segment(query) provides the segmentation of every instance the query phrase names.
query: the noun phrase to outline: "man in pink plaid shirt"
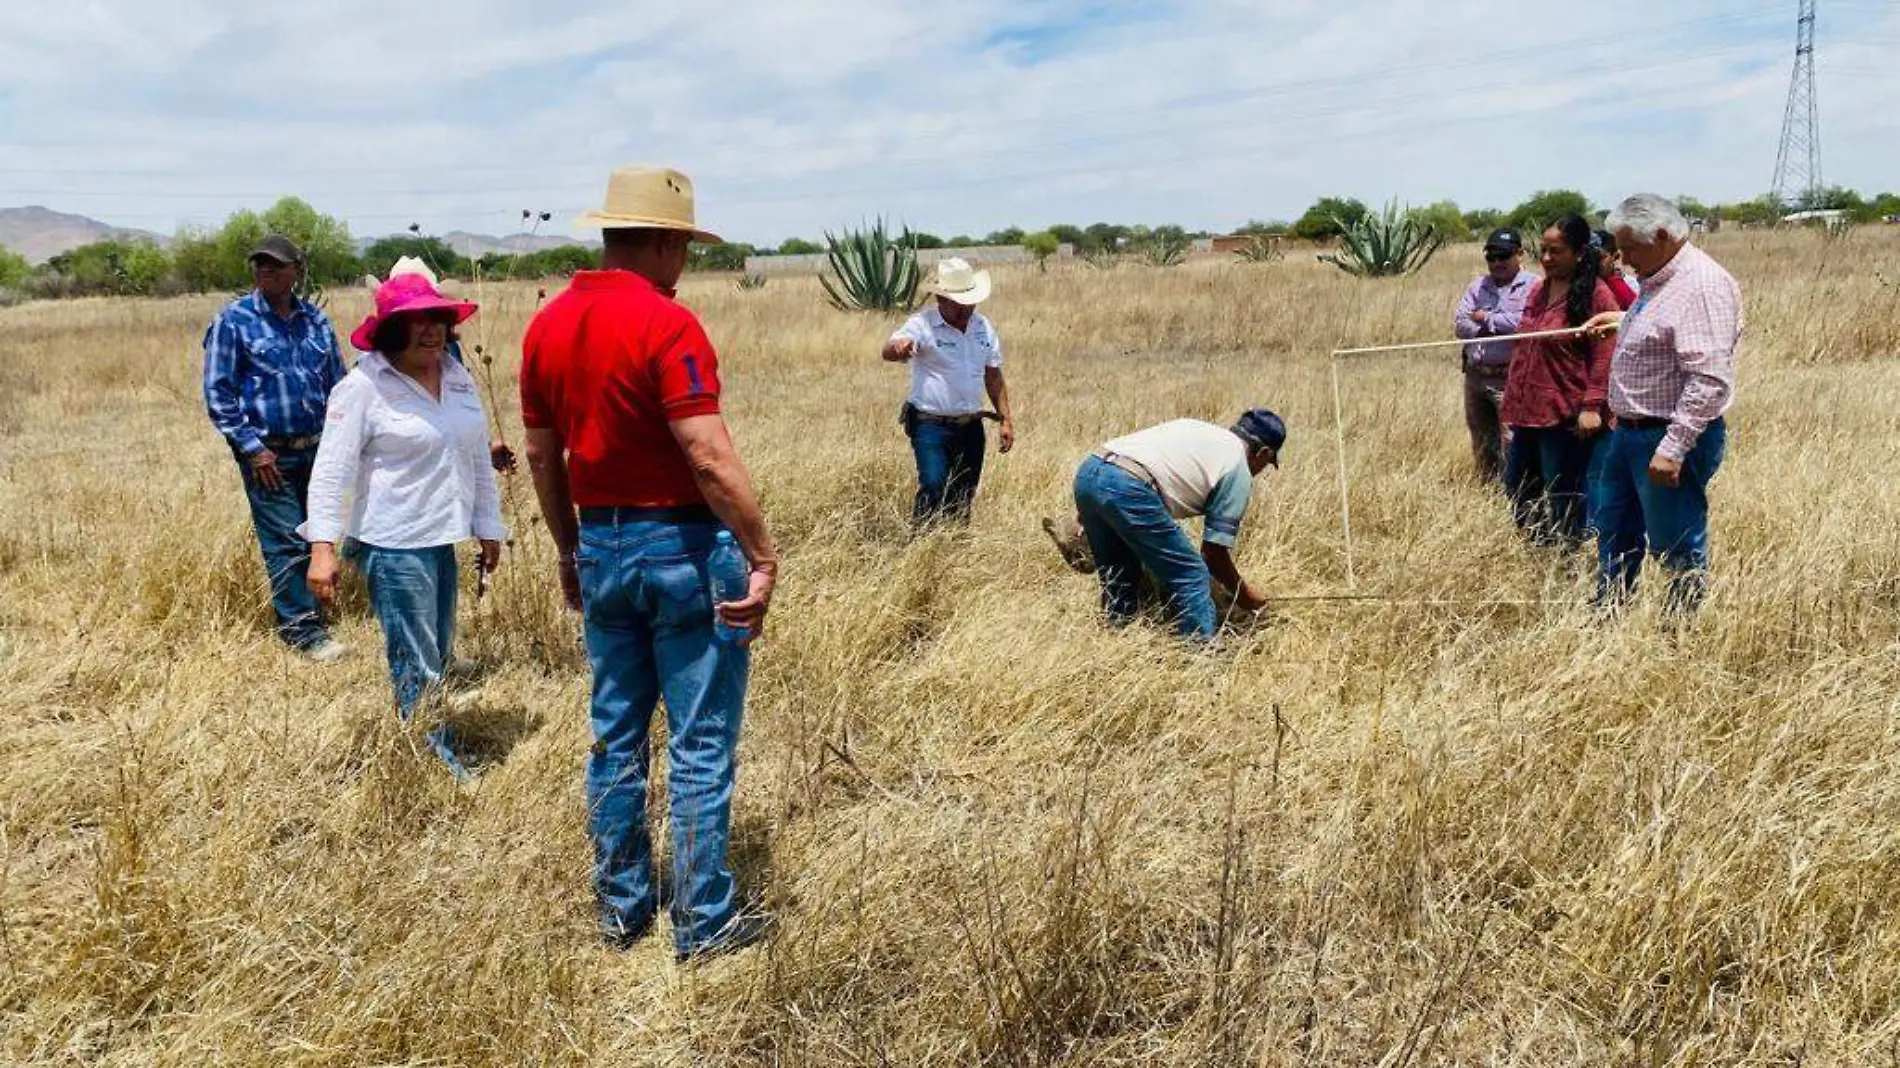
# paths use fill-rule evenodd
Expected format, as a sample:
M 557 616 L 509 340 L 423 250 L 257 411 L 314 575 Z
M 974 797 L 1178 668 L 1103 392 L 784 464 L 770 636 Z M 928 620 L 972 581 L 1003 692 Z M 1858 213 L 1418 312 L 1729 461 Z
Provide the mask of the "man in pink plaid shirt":
M 1708 485 L 1719 468 L 1726 444 L 1725 415 L 1733 400 L 1736 350 L 1743 326 L 1740 288 L 1730 274 L 1689 241 L 1690 225 L 1670 200 L 1643 193 L 1621 202 L 1606 221 L 1625 257 L 1641 276 L 1642 295 L 1627 313 L 1605 312 L 1585 324 L 1595 335 L 1622 334 L 1611 365 L 1608 398 L 1615 429 L 1597 455 L 1591 497 L 1599 544 L 1598 603 L 1613 606 L 1630 594 L 1647 554 L 1656 553 L 1672 576 L 1668 605 L 1672 612 L 1692 612 L 1706 595 L 1708 563 Z

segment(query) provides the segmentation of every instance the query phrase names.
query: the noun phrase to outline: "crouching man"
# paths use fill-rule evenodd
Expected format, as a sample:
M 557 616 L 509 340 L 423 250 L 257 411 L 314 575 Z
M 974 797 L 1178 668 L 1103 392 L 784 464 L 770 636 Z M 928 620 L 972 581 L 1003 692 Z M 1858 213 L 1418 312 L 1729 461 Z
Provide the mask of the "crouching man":
M 1231 552 L 1251 496 L 1252 479 L 1269 465 L 1276 466 L 1287 432 L 1281 417 L 1265 408 L 1244 413 L 1231 429 L 1194 419 L 1175 420 L 1109 441 L 1082 463 L 1073 486 L 1077 514 L 1095 562 L 1105 610 L 1114 624 L 1126 624 L 1140 609 L 1141 577 L 1150 574 L 1176 632 L 1191 639 L 1210 640 L 1218 627 L 1211 583 L 1215 580 L 1233 593 L 1236 607 L 1251 612 L 1263 607 L 1267 599 L 1242 579 Z M 1175 519 L 1204 516 L 1203 540 L 1198 552 Z

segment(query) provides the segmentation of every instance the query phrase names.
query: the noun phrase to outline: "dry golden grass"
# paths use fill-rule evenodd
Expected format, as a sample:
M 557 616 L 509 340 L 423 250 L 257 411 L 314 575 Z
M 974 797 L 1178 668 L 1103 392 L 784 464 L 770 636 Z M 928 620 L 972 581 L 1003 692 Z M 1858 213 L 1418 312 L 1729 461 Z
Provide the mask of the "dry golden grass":
M 1325 354 L 1335 344 L 1440 338 L 1476 254 L 1454 249 L 1417 280 L 1362 284 L 1314 262 L 1003 272 L 992 312 L 1008 345 L 1022 441 L 990 470 L 969 532 L 907 538 L 910 457 L 894 420 L 904 374 L 874 359 L 890 321 L 830 312 L 810 281 L 691 281 L 684 292 L 724 352 L 730 416 L 786 555 L 786 575 L 748 708 L 735 827 L 740 875 L 781 920 L 770 946 L 694 969 L 675 967 L 660 940 L 620 956 L 595 945 L 581 795 L 586 680 L 524 480 L 508 494 L 518 540 L 490 599 L 464 611 L 462 649 L 491 669 L 478 707 L 461 718 L 496 757 L 473 787 L 457 789 L 392 717 L 375 628 L 355 601 L 339 631 L 363 654 L 330 670 L 300 663 L 275 646 L 237 476 L 199 409 L 196 345 L 216 300 L 35 305 L 0 312 L 0 1054 L 18 1064 L 827 1064 L 1862 1065 L 1891 1063 L 1900 1044 L 1900 725 L 1899 463 L 1900 241 L 1866 232 L 1832 245 L 1812 236 L 1720 235 L 1707 244 L 1744 282 L 1750 322 L 1730 460 L 1715 485 L 1716 596 L 1697 627 L 1671 638 L 1645 608 L 1610 626 L 1587 619 L 1581 570 L 1523 547 L 1500 504 L 1470 480 L 1452 354 L 1361 361 L 1346 372 L 1360 587 L 1400 597 L 1536 601 L 1503 607 L 1303 604 L 1201 656 L 1150 630 L 1100 630 L 1092 581 L 1065 571 L 1036 525 L 1064 507 L 1076 459 L 1107 436 L 1181 414 L 1218 419 L 1270 402 L 1293 426 L 1284 470 L 1266 477 L 1240 551 L 1243 569 L 1283 595 L 1336 592 L 1344 581 Z M 509 378 L 535 289 L 491 286 L 471 333 Z M 337 321 L 353 324 L 366 295 L 335 294 Z

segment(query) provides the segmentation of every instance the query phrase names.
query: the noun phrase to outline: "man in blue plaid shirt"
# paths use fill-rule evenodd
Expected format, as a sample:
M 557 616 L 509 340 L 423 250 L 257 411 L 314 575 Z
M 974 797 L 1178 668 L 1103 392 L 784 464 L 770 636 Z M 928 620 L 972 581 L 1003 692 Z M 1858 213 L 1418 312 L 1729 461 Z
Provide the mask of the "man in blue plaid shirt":
M 336 335 L 324 311 L 294 294 L 304 272 L 304 254 L 287 238 L 273 234 L 258 244 L 250 259 L 256 290 L 225 307 L 205 334 L 204 391 L 209 416 L 237 458 L 269 580 L 279 636 L 293 648 L 320 662 L 333 661 L 348 651 L 329 636 L 316 601 L 304 582 L 309 548 L 296 529 L 304 522 L 309 480 L 326 413 L 329 394 L 346 373 Z

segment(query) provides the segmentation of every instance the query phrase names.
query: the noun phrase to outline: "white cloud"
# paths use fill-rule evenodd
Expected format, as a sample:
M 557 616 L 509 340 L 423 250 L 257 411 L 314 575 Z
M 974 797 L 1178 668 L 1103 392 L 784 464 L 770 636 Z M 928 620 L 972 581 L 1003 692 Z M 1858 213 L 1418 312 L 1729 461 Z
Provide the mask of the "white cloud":
M 1783 5 L 1596 3 L 1582 22 L 1573 7 L 1523 6 L 1507 14 L 1480 0 L 1078 4 L 973 0 L 950 9 L 872 0 L 819 4 L 646 2 L 637 7 L 562 0 L 465 0 L 451 8 L 336 0 L 315 17 L 305 7 L 207 0 L 23 1 L 0 13 L 0 204 L 34 202 L 161 230 L 296 192 L 373 234 L 419 220 L 432 229 L 505 229 L 524 207 L 568 212 L 591 203 L 614 163 L 670 161 L 696 175 L 705 219 L 738 239 L 775 240 L 886 213 L 943 234 L 1062 221 L 1171 221 L 1211 228 L 1297 211 L 1322 194 L 1507 206 L 1534 189 L 1569 185 L 1604 200 L 1641 187 L 1726 199 L 1757 194 L 1770 180 L 1793 22 Z M 1894 4 L 1846 3 L 1823 29 L 1823 134 L 1829 180 L 1875 188 L 1896 171 L 1896 80 L 1882 74 L 1900 27 Z

